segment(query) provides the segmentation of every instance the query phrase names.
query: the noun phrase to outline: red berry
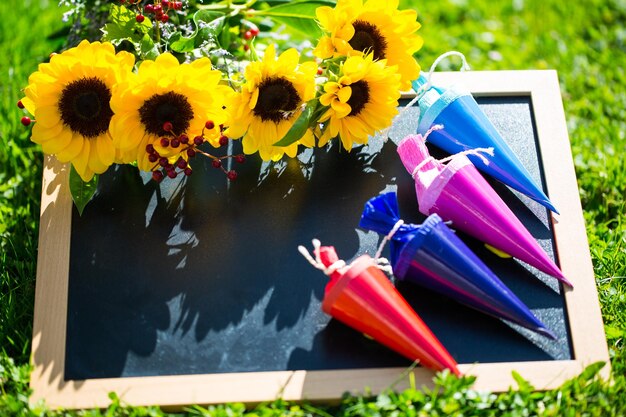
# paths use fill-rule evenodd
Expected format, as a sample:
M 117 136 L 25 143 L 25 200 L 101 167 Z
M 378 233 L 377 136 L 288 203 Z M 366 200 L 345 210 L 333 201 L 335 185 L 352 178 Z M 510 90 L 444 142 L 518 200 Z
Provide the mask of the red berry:
M 181 158 L 179 158 L 176 165 L 177 165 L 178 168 L 184 169 L 186 168 L 188 164 L 187 161 Z
M 160 171 L 153 171 L 152 174 L 152 179 L 158 183 L 162 181 L 164 177 L 163 173 Z
M 167 147 L 171 144 L 170 143 L 169 139 L 165 138 L 161 138 L 160 141 L 161 146 L 163 147 Z
M 227 145 L 229 140 L 227 136 L 222 135 L 219 139 L 219 143 L 221 147 L 222 146 Z
M 184 173 L 186 176 L 190 176 L 193 172 L 191 168 L 188 167 L 184 169 Z
M 163 7 L 168 7 L 170 6 L 169 1 L 170 0 L 162 0 L 162 2 L 161 3 Z
M 215 126 L 214 122 L 212 121 L 207 121 L 205 124 L 205 128 L 209 130 L 213 129 Z
M 248 51 L 250 48 L 251 47 L 247 44 L 243 45 L 243 47 L 244 51 Z
M 159 165 L 163 166 L 161 167 L 165 167 L 170 164 L 169 163 L 168 159 L 164 157 L 161 157 L 159 160 Z
M 204 142 L 204 138 L 201 136 L 198 136 L 194 137 L 194 144 L 198 146 L 202 144 Z
M 144 8 L 144 13 L 154 13 L 155 11 L 154 5 L 152 4 L 147 4 Z
M 254 26 L 255 27 L 250 28 L 249 32 L 253 35 L 251 36 L 256 36 L 258 35 L 260 31 L 259 31 L 258 27 Z
M 172 179 L 176 178 L 177 176 L 177 172 L 174 170 L 172 169 L 167 171 L 167 176 Z
M 17 107 L 21 109 L 24 109 L 25 107 L 21 100 L 20 99 L 17 103 Z
M 168 132 L 172 131 L 173 127 L 172 123 L 168 121 L 163 124 L 163 130 L 167 132 Z
M 176 138 L 175 138 L 171 140 L 171 144 L 172 148 L 178 148 L 180 145 L 180 140 Z
M 138 23 L 142 23 L 143 22 L 145 18 L 144 16 L 139 14 L 139 15 L 136 16 L 136 20 Z
M 196 153 L 195 149 L 191 148 L 187 149 L 187 154 L 190 158 L 195 157 Z
M 153 144 L 150 144 L 146 145 L 146 152 L 150 154 L 156 153 L 155 152 L 155 150 Z
M 233 170 L 231 170 L 227 172 L 227 178 L 232 181 L 236 180 L 238 175 L 237 176 L 237 172 Z
M 235 156 L 235 161 L 238 163 L 244 163 L 246 160 L 245 156 L 242 154 L 240 154 Z
M 183 134 L 178 137 L 180 138 L 178 138 L 181 144 L 187 144 L 189 141 L 189 137 L 187 135 Z
M 323 73 L 323 69 L 320 67 L 318 67 L 317 71 L 317 75 L 322 75 Z
M 181 10 L 183 5 L 182 1 L 177 1 L 175 2 L 174 3 L 174 9 L 177 10 Z
M 153 153 L 148 156 L 148 160 L 152 163 L 158 162 L 156 161 L 159 160 L 159 156 L 158 155 Z
M 252 32 L 249 30 L 245 32 L 243 36 L 245 38 L 243 39 L 249 40 L 253 37 Z
M 161 22 L 163 23 L 167 23 L 169 19 L 169 16 L 165 14 L 161 17 Z
M 221 160 L 217 159 L 214 159 L 212 162 L 212 166 L 215 168 L 219 168 L 223 165 L 222 164 Z
M 32 122 L 30 118 L 26 116 L 25 116 L 21 118 L 21 123 L 25 126 L 29 126 L 31 123 Z
M 162 6 L 160 5 L 155 4 L 153 7 L 154 8 L 154 12 L 157 13 L 162 13 Z

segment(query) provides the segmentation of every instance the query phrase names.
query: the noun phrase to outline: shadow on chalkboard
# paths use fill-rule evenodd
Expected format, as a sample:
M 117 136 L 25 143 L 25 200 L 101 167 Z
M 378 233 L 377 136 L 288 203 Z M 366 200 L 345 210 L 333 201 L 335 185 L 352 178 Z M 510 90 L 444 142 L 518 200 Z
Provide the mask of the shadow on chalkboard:
M 413 180 L 398 161 L 394 143 L 371 140 L 370 145 L 346 154 L 336 144 L 329 148 L 304 151 L 300 158 L 264 165 L 255 156 L 237 167 L 239 178 L 231 183 L 206 160 L 193 161 L 194 175 L 157 185 L 131 167 L 116 167 L 102 176 L 97 196 L 81 217 L 73 213 L 64 380 L 112 377 L 270 371 L 290 369 L 324 369 L 357 367 L 355 356 L 363 367 L 408 366 L 408 361 L 333 322 L 319 310 L 327 279 L 297 254 L 296 247 L 318 237 L 324 244 L 334 245 L 346 262 L 358 254 L 375 252 L 380 236 L 356 228 L 365 202 L 379 192 L 397 190 L 403 220 L 418 223 L 424 218 L 418 213 Z M 557 343 L 513 330 L 507 325 L 411 285 L 399 284 L 400 290 L 460 362 L 537 360 L 570 358 L 563 300 L 546 279 L 512 259 L 501 259 L 486 250 L 481 243 L 459 234 L 512 290 L 549 324 L 559 337 Z M 517 201 L 520 197 L 503 188 L 504 197 L 517 214 L 522 213 L 535 236 L 545 237 L 542 244 L 553 245 L 546 215 Z M 235 141 L 228 153 L 240 153 L 240 143 Z M 518 140 L 533 140 L 532 120 L 527 135 Z M 499 351 L 486 357 L 485 343 Z M 502 106 L 503 113 L 517 110 Z M 334 346 L 332 340 L 347 340 Z M 54 369 L 53 379 L 62 371 Z
M 98 194 L 81 218 L 75 215 L 70 282 L 66 379 L 77 379 L 119 376 L 127 373 L 161 373 L 165 368 L 180 373 L 180 357 L 155 351 L 157 343 L 176 350 L 191 333 L 197 349 L 209 356 L 214 335 L 227 340 L 239 332 L 244 318 L 272 326 L 276 335 L 297 325 L 308 312 L 311 297 L 321 301 L 325 280 L 317 271 L 309 269 L 294 249 L 313 237 L 333 243 L 341 254 L 351 257 L 366 250 L 354 229 L 365 201 L 395 182 L 384 175 L 377 156 L 363 152 L 345 153 L 333 148 L 306 153 L 304 158 L 270 166 L 252 158 L 239 168 L 239 180 L 230 183 L 208 163 L 202 163 L 195 174 L 183 182 L 164 183 L 161 188 L 145 181 L 132 168 L 120 167 L 102 179 Z M 144 370 L 129 371 L 128 353 L 141 357 L 154 356 Z M 280 345 L 285 357 L 298 342 L 294 339 Z M 272 294 L 262 312 L 254 310 L 267 294 Z M 225 372 L 230 369 L 213 364 L 212 372 Z M 382 153 L 388 158 L 393 154 L 393 144 L 389 143 L 390 151 Z

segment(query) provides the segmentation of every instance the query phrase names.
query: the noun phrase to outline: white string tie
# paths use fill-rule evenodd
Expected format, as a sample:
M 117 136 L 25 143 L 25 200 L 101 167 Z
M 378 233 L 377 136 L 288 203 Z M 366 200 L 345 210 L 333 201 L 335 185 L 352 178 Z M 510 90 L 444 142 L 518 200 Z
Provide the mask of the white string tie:
M 390 241 L 399 229 L 404 223 L 403 219 L 399 219 L 395 224 L 388 234 L 385 236 L 381 242 L 377 251 L 374 258 L 377 259 L 383 259 L 385 258 L 381 258 L 382 252 L 387 242 Z M 388 262 L 386 259 L 384 260 Z
M 439 64 L 445 59 L 451 56 L 456 56 L 460 57 L 462 61 L 462 65 L 460 69 L 461 72 L 471 69 L 463 53 L 456 51 L 449 51 L 436 58 L 436 59 L 431 66 L 426 78 L 427 82 L 418 89 L 414 98 L 402 108 L 400 109 L 398 115 L 394 116 L 394 121 L 398 118 L 405 112 L 412 107 L 421 99 L 432 86 L 431 78 Z M 385 142 L 387 141 L 389 132 L 392 126 L 389 126 L 381 132 Z
M 479 157 L 484 164 L 487 165 L 491 162 L 483 155 L 486 154 L 493 157 L 494 155 L 494 147 L 489 147 L 487 148 L 478 148 L 470 149 L 454 154 L 442 159 L 438 160 L 431 156 L 425 159 L 417 165 L 413 171 L 412 170 L 411 176 L 415 179 L 421 168 L 428 163 L 433 161 L 437 161 L 442 164 L 451 161 L 455 157 L 459 155 L 473 155 Z
M 314 258 L 305 247 L 301 245 L 298 246 L 298 250 L 303 256 L 312 266 L 321 271 L 326 275 L 329 276 L 336 272 L 343 274 L 350 268 L 352 264 L 347 265 L 344 260 L 339 260 L 335 262 L 327 267 L 322 262 L 319 254 L 319 250 L 321 246 L 321 242 L 317 239 L 313 239 L 312 242 L 314 248 L 313 252 L 315 256 Z M 374 266 L 385 272 L 389 275 L 393 275 L 393 271 L 390 263 L 385 257 L 379 257 L 386 241 L 390 240 L 404 222 L 400 219 L 385 238 L 378 251 L 376 256 L 373 260 Z
M 346 268 L 346 262 L 342 260 L 335 261 L 335 262 L 327 267 L 322 262 L 320 257 L 319 250 L 321 246 L 321 242 L 317 239 L 313 239 L 312 242 L 314 248 L 313 253 L 315 254 L 315 258 L 311 255 L 307 249 L 303 245 L 298 246 L 298 250 L 307 260 L 312 266 L 321 271 L 326 275 L 329 276 L 338 271 L 341 272 L 342 269 Z

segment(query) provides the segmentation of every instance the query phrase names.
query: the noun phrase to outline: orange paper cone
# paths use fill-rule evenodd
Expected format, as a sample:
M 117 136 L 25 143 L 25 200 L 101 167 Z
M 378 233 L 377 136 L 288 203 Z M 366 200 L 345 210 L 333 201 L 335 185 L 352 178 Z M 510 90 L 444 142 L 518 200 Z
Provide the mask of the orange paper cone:
M 375 266 L 371 257 L 363 255 L 346 268 L 338 269 L 330 273 L 330 280 L 326 287 L 326 291 L 322 306 L 323 311 L 347 325 L 371 337 L 382 344 L 412 360 L 418 360 L 422 365 L 435 370 L 450 369 L 455 375 L 460 375 L 456 362 L 431 331 L 389 281 L 382 271 Z M 327 268 L 339 261 L 334 247 L 320 247 L 318 257 Z

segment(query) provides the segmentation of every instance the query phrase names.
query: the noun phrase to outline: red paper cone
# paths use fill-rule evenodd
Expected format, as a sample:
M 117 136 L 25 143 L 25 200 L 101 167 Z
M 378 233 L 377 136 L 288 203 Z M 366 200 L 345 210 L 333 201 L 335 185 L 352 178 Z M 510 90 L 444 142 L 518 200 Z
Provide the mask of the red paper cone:
M 455 375 L 460 375 L 456 362 L 430 330 L 389 281 L 382 271 L 375 266 L 372 259 L 367 255 L 363 255 L 353 262 L 347 271 L 331 273 L 331 279 L 327 285 L 322 307 L 323 311 L 347 325 L 371 337 L 382 344 L 412 360 L 418 360 L 422 365 L 435 370 L 450 369 Z M 321 247 L 319 254 L 322 262 L 327 268 L 338 260 L 334 247 Z

